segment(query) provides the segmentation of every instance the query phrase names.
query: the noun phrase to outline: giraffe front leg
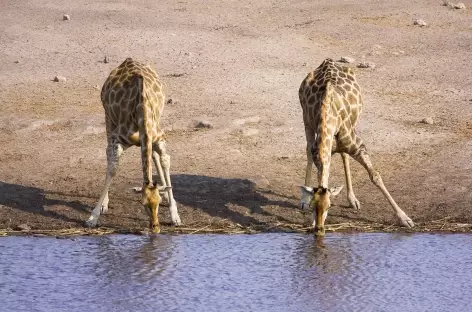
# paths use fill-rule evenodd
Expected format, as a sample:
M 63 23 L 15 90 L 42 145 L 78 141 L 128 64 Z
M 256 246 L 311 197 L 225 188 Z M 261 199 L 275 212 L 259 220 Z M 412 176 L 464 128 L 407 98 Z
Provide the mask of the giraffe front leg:
M 104 188 L 100 197 L 97 203 L 90 216 L 86 222 L 86 226 L 93 227 L 97 225 L 101 212 L 106 212 L 108 209 L 108 203 L 109 199 L 108 194 L 109 187 L 111 183 L 113 178 L 116 174 L 118 167 L 119 163 L 119 159 L 123 152 L 123 147 L 119 144 L 108 145 L 107 150 L 107 170 Z
M 101 205 L 101 212 L 102 214 L 106 214 L 108 211 L 109 196 L 108 191 L 107 191 L 103 201 Z
M 345 176 L 347 188 L 347 198 L 349 203 L 352 208 L 356 209 L 360 209 L 360 203 L 357 199 L 353 191 L 352 184 L 350 168 L 349 159 L 349 155 L 345 153 L 341 153 L 342 159 L 343 160 Z
M 408 216 L 396 203 L 386 188 L 379 173 L 374 169 L 369 156 L 363 144 L 361 144 L 359 149 L 354 154 L 353 158 L 357 161 L 368 171 L 370 179 L 382 192 L 389 202 L 393 209 L 398 219 L 403 226 L 410 228 L 414 227 L 414 222 Z
M 301 198 L 299 202 L 299 209 L 303 210 L 308 209 L 312 198 L 312 190 L 310 187 L 311 180 L 312 176 L 312 169 L 313 161 L 311 149 L 309 144 L 307 144 L 307 151 L 306 149 L 307 159 L 306 169 L 305 180 L 305 184 L 301 189 Z
M 156 150 L 160 157 L 160 163 L 162 164 L 163 174 L 166 183 L 168 196 L 169 208 L 171 216 L 172 221 L 174 225 L 178 226 L 182 224 L 177 208 L 177 204 L 173 196 L 173 192 L 171 183 L 170 174 L 170 157 L 166 151 L 166 143 L 163 139 L 156 144 Z

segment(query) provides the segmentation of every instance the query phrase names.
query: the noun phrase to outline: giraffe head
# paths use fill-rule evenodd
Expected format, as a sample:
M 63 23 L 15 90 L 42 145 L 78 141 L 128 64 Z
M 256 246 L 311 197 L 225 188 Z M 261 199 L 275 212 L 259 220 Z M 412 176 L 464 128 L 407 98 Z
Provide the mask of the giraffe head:
M 148 185 L 144 184 L 142 191 L 142 203 L 150 217 L 150 227 L 152 232 L 156 233 L 160 233 L 160 227 L 158 219 L 158 211 L 159 205 L 162 200 L 160 194 L 167 191 L 172 187 L 166 186 L 160 186 Z
M 328 211 L 331 205 L 330 196 L 335 196 L 339 194 L 343 187 L 343 186 L 336 187 L 327 189 L 323 187 L 313 188 L 305 186 L 301 186 L 302 195 L 302 199 L 300 205 L 302 209 L 308 208 L 313 209 L 313 224 L 315 235 L 319 236 L 323 236 L 325 234 L 324 223 L 328 214 Z

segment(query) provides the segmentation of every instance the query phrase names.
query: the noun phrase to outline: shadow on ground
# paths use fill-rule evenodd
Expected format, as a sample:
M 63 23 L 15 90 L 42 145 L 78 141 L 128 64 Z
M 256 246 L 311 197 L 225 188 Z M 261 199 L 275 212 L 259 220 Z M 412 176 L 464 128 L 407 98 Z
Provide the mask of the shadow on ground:
M 69 201 L 58 199 L 48 199 L 45 191 L 39 188 L 25 186 L 7 183 L 0 181 L 0 205 L 2 205 L 18 211 L 33 214 L 40 215 L 45 217 L 57 219 L 64 222 L 81 223 L 82 221 L 54 211 L 45 208 L 48 206 L 52 206 L 56 205 L 65 206 L 81 212 L 89 210 L 89 206 L 77 201 Z
M 263 209 L 262 206 L 271 205 L 294 209 L 297 207 L 287 200 L 278 200 L 270 199 L 262 194 L 268 194 L 268 191 L 260 190 L 254 182 L 246 179 L 228 179 L 196 175 L 182 174 L 172 175 L 172 181 L 176 200 L 186 206 L 197 209 L 213 217 L 217 217 L 231 221 L 243 225 L 258 224 L 265 223 L 264 219 L 275 217 Z M 277 218 L 280 222 L 283 217 L 277 216 Z

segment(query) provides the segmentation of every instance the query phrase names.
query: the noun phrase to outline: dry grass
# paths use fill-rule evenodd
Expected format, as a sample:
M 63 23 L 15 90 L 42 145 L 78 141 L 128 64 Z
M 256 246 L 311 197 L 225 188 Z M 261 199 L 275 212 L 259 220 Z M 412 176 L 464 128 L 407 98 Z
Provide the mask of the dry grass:
M 448 222 L 448 216 L 442 219 L 416 224 L 415 229 L 409 229 L 394 225 L 388 225 L 376 223 L 349 222 L 334 224 L 330 224 L 326 226 L 326 232 L 363 233 L 372 233 L 376 232 L 391 233 L 395 232 L 412 233 L 472 233 L 472 224 Z M 245 227 L 238 224 L 234 224 L 223 227 L 209 224 L 197 227 L 182 227 L 162 226 L 161 234 L 224 234 L 230 235 L 235 234 L 280 233 L 311 233 L 311 228 L 299 224 L 281 223 L 274 224 L 254 225 Z M 140 228 L 111 228 L 101 227 L 92 229 L 86 228 L 75 228 L 59 230 L 36 230 L 22 231 L 6 229 L 0 231 L 0 236 L 34 236 L 38 237 L 43 236 L 54 236 L 59 238 L 77 236 L 97 236 L 113 234 L 125 234 L 146 235 L 150 234 L 149 230 Z

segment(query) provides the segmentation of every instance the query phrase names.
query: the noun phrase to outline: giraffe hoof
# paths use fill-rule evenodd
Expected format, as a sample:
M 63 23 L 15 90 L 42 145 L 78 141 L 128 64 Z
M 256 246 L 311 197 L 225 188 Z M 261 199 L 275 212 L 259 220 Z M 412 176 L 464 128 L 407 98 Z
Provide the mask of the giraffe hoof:
M 172 217 L 172 222 L 174 226 L 181 226 L 182 224 L 182 223 L 180 219 L 179 215 Z
M 350 207 L 354 209 L 359 210 L 361 206 L 359 201 L 357 199 L 354 194 L 350 194 L 352 195 L 348 195 L 348 201 L 350 205 Z
M 101 214 L 106 214 L 108 211 L 108 206 L 102 205 L 101 208 Z
M 354 201 L 350 202 L 350 206 L 356 210 L 360 210 L 361 206 L 360 203 L 357 199 Z
M 95 219 L 92 217 L 91 217 L 85 222 L 85 226 L 91 228 L 95 227 L 97 224 L 97 219 Z
M 408 228 L 412 228 L 414 227 L 414 223 L 405 213 L 404 215 L 400 215 L 398 216 L 400 221 L 402 225 Z

